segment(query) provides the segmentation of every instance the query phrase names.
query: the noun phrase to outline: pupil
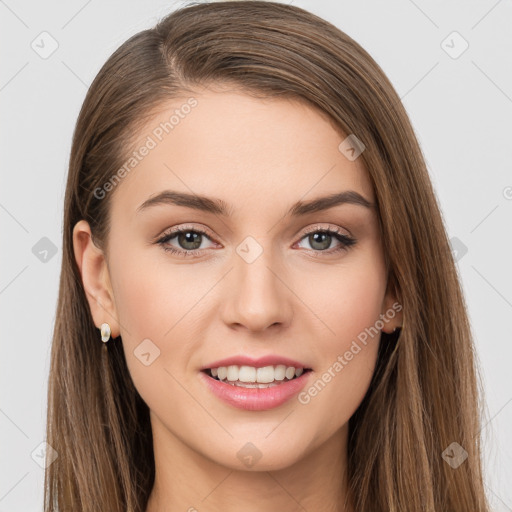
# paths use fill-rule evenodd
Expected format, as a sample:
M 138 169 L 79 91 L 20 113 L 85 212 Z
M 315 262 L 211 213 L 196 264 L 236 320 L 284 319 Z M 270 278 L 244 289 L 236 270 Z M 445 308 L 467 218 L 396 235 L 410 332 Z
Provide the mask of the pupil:
M 328 233 L 315 233 L 309 236 L 310 240 L 310 244 L 314 249 L 315 247 L 314 243 L 320 243 L 320 247 L 316 247 L 318 249 L 325 249 L 329 248 L 331 241 L 332 236 Z
M 178 240 L 180 244 L 184 249 L 189 250 L 193 250 L 199 248 L 201 244 L 201 239 L 200 241 L 201 234 L 194 232 L 183 232 L 178 235 Z M 190 243 L 193 246 L 186 246 Z

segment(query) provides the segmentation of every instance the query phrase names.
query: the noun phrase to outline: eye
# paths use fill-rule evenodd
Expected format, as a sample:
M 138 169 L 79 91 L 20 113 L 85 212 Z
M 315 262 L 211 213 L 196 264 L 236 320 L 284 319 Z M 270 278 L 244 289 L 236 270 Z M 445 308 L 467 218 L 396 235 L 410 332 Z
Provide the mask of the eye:
M 175 229 L 167 233 L 157 240 L 157 243 L 161 245 L 164 250 L 180 256 L 190 256 L 192 257 L 200 255 L 201 251 L 206 248 L 202 244 L 205 238 L 211 240 L 206 231 L 196 228 L 181 227 L 183 228 Z M 172 239 L 176 239 L 178 247 L 168 244 Z
M 329 229 L 316 227 L 310 229 L 302 239 L 307 241 L 314 252 L 319 253 L 332 254 L 347 249 L 356 243 L 356 239 L 342 233 L 339 228 Z M 330 250 L 332 243 L 338 241 L 339 245 Z
M 200 257 L 207 247 L 202 246 L 205 239 L 212 240 L 206 231 L 199 228 L 184 226 L 180 228 L 174 228 L 156 241 L 164 250 L 183 257 Z M 310 244 L 311 250 L 317 256 L 322 256 L 340 252 L 346 250 L 357 242 L 356 239 L 342 233 L 338 227 L 329 229 L 316 226 L 311 229 L 301 238 L 301 242 L 305 240 Z M 338 245 L 332 248 L 332 243 L 337 241 Z M 174 240 L 178 246 L 168 243 Z

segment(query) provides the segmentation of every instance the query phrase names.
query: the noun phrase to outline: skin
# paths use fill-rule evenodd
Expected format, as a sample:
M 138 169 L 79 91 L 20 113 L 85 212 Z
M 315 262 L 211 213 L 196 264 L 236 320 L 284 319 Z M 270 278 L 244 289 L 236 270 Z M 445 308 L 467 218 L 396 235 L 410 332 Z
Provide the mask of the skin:
M 290 357 L 312 368 L 308 388 L 343 354 L 362 331 L 376 322 L 397 301 L 389 289 L 376 210 L 352 204 L 338 205 L 328 210 L 295 218 L 284 216 L 293 203 L 352 189 L 374 203 L 375 195 L 361 158 L 351 161 L 337 149 L 344 136 L 322 112 L 294 99 L 256 99 L 237 90 L 208 88 L 193 93 L 199 104 L 117 185 L 112 197 L 112 225 L 105 254 L 91 242 L 89 225 L 82 219 L 73 232 L 76 259 L 96 327 L 109 322 L 116 343 L 122 342 L 129 370 L 137 390 L 150 408 L 156 464 L 156 479 L 146 512 L 182 511 L 352 511 L 351 505 L 344 506 L 348 421 L 366 394 L 374 369 L 380 336 L 375 337 L 306 405 L 294 398 L 279 407 L 263 411 L 246 411 L 221 402 L 199 379 L 200 368 L 216 360 L 241 353 L 257 357 L 271 353 Z M 137 214 L 139 204 L 166 189 L 224 199 L 231 207 L 231 216 L 226 217 L 162 203 Z M 171 227 L 185 225 L 204 229 L 210 234 L 202 240 L 199 257 L 183 257 L 167 252 L 153 241 Z M 337 228 L 358 241 L 353 246 L 334 253 L 341 244 L 335 237 L 321 245 L 303 232 L 316 225 L 322 229 Z M 141 142 L 187 98 L 168 101 L 140 133 Z M 235 250 L 248 235 L 255 239 L 264 252 L 249 264 Z M 146 337 L 160 349 L 160 355 L 147 367 L 133 353 Z M 250 441 L 262 456 L 252 468 L 242 463 L 236 454 Z M 400 312 L 382 328 L 388 333 L 401 324 Z M 166 243 L 181 251 L 192 247 L 174 238 Z

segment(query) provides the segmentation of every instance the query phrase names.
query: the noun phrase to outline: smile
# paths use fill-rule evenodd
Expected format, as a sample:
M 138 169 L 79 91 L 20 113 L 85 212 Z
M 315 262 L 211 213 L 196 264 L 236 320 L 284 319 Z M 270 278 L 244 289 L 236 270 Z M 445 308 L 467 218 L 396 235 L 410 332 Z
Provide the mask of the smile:
M 267 410 L 280 406 L 289 400 L 305 386 L 312 370 L 292 367 L 287 367 L 283 365 L 269 366 L 259 368 L 246 366 L 229 365 L 231 366 L 206 369 L 199 372 L 201 379 L 212 393 L 222 401 L 237 408 L 253 411 Z

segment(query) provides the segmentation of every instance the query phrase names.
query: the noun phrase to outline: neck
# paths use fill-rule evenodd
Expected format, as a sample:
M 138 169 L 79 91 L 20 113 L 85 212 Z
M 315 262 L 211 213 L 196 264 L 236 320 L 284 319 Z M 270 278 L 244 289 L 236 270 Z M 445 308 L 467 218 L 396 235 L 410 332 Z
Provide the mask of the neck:
M 282 469 L 258 470 L 257 466 L 243 470 L 221 465 L 199 453 L 176 437 L 152 414 L 153 439 L 155 458 L 155 481 L 145 512 L 174 512 L 178 510 L 190 512 L 234 512 L 242 509 L 246 512 L 259 512 L 263 510 L 286 512 L 295 512 L 299 510 L 314 510 L 318 512 L 353 512 L 347 492 L 347 441 L 348 425 L 344 426 L 327 440 L 300 456 L 294 463 Z

